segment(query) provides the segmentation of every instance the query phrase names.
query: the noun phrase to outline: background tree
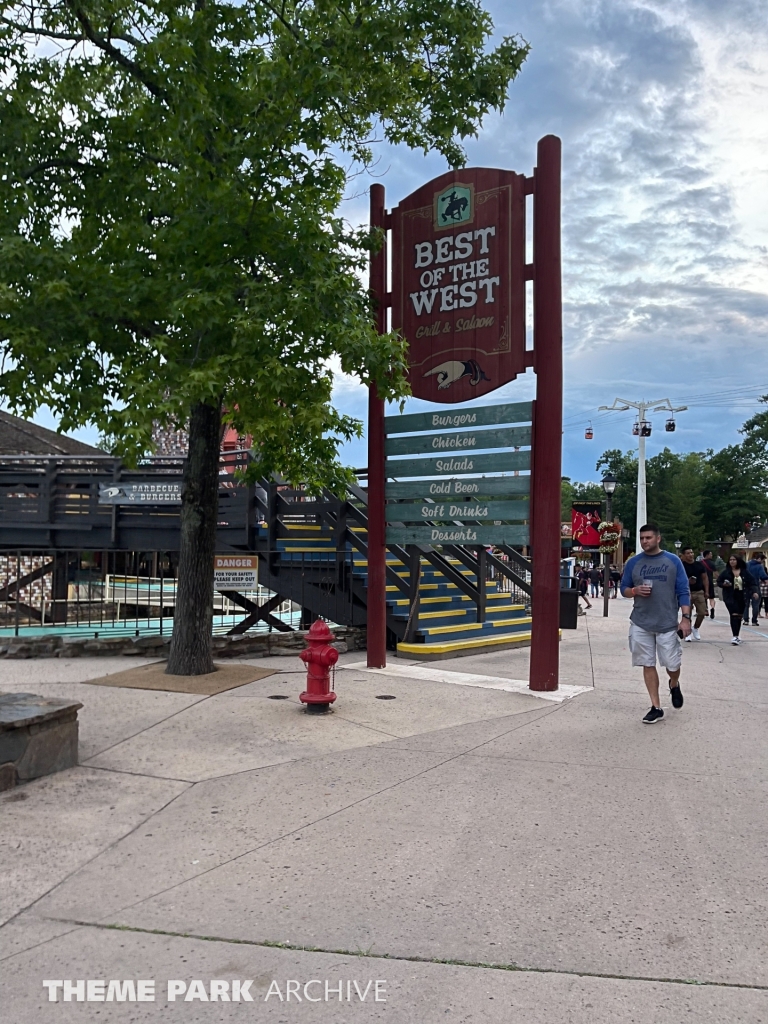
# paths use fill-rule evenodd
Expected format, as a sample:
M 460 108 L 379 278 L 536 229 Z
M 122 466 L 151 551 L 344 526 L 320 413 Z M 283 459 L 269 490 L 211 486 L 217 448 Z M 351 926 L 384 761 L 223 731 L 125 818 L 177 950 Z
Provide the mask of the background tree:
M 706 460 L 700 453 L 674 454 L 666 447 L 662 452 L 647 461 L 648 500 L 648 519 L 659 524 L 667 548 L 672 549 L 676 539 L 695 548 L 704 547 L 706 533 L 703 512 L 703 480 Z
M 741 444 L 727 447 L 718 452 L 709 452 L 703 482 L 703 500 L 704 516 L 709 538 L 735 537 L 744 532 L 746 524 L 758 516 L 764 523 L 768 515 L 768 484 L 764 467 L 753 455 L 748 446 Z
M 168 672 L 197 674 L 211 671 L 212 584 L 221 417 L 253 436 L 263 474 L 277 471 L 315 486 L 339 483 L 338 444 L 361 428 L 331 406 L 331 358 L 391 399 L 405 395 L 403 344 L 393 336 L 377 337 L 360 275 L 375 237 L 349 228 L 337 214 L 350 175 L 370 161 L 372 135 L 444 155 L 451 167 L 463 164 L 460 140 L 475 134 L 485 113 L 503 108 L 508 86 L 526 57 L 527 45 L 512 37 L 488 50 L 492 21 L 475 0 L 220 0 L 121 2 L 113 0 L 45 0 L 35 3 L 0 3 L 0 238 L 0 394 L 27 416 L 45 402 L 58 414 L 63 430 L 95 422 L 116 452 L 134 458 L 149 449 L 152 420 L 189 425 L 190 442 L 183 480 L 179 586 Z
M 615 519 L 621 521 L 630 531 L 630 537 L 632 537 L 636 515 L 637 499 L 637 456 L 632 452 L 622 453 L 619 449 L 605 450 L 597 462 L 596 469 L 603 474 L 609 472 L 613 474 L 617 481 L 617 486 L 613 497 L 612 506 Z
M 563 477 L 561 487 L 561 521 L 565 523 L 571 523 L 571 510 L 573 501 L 591 500 L 604 502 L 605 495 L 601 484 L 593 482 L 582 483 L 577 481 L 573 482 L 569 477 Z
M 677 539 L 696 548 L 728 536 L 736 537 L 743 532 L 745 525 L 758 516 L 764 523 L 768 517 L 768 410 L 761 410 L 748 420 L 740 430 L 745 440 L 717 451 L 695 452 L 678 455 L 667 448 L 646 461 L 648 519 L 661 525 L 665 545 L 671 547 Z M 611 470 L 618 480 L 614 500 L 616 515 L 632 530 L 636 515 L 637 456 L 633 451 L 624 453 L 617 449 L 604 452 L 597 463 L 596 470 Z M 768 395 L 759 400 L 768 405 Z
M 740 431 L 745 437 L 744 447 L 749 449 L 755 460 L 760 463 L 763 469 L 768 471 L 768 409 L 762 409 L 746 421 Z M 760 404 L 768 405 L 768 395 L 764 395 L 759 400 Z

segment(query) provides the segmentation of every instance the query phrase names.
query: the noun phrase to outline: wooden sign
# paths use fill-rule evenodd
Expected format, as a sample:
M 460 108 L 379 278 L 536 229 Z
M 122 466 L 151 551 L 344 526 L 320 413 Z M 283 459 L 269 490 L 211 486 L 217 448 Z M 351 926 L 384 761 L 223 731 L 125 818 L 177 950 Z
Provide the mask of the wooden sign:
M 453 544 L 476 546 L 484 546 L 504 544 L 511 545 L 525 545 L 529 543 L 529 527 L 524 525 L 478 526 L 464 524 L 460 525 L 443 525 L 406 527 L 386 526 L 386 543 L 403 545 L 412 544 L 428 545 Z
M 375 183 L 370 192 L 370 225 L 383 235 L 384 244 L 371 255 L 369 282 L 379 334 L 389 330 L 387 311 L 391 307 L 391 325 L 409 344 L 409 382 L 414 396 L 450 408 L 442 422 L 434 411 L 384 419 L 384 402 L 374 384 L 369 390 L 368 471 L 368 594 L 367 667 L 385 668 L 387 633 L 387 579 L 386 544 L 486 546 L 490 544 L 532 545 L 535 555 L 532 590 L 534 608 L 530 666 L 530 687 L 547 692 L 558 688 L 560 565 L 560 536 L 562 424 L 561 140 L 550 134 L 539 140 L 535 171 L 527 177 L 510 171 L 479 168 L 451 171 L 421 186 L 388 214 L 383 184 Z M 466 405 L 509 382 L 530 367 L 536 376 L 535 423 L 531 451 L 484 454 L 458 450 L 432 457 L 385 459 L 386 435 L 474 429 L 482 425 L 513 425 L 531 421 L 530 403 L 525 415 L 498 412 L 499 419 L 485 419 L 479 405 L 468 409 Z M 531 533 L 527 525 L 387 525 L 386 500 L 414 497 L 475 500 L 524 494 L 531 490 Z M 532 347 L 526 348 L 526 281 L 532 281 Z M 526 196 L 531 196 L 532 262 L 526 265 Z M 517 476 L 534 462 L 536 471 L 526 481 Z M 482 479 L 484 473 L 495 474 L 493 484 Z M 398 448 L 405 455 L 418 450 Z
M 525 312 L 525 176 L 498 169 L 478 168 L 447 172 L 416 190 L 392 211 L 393 280 L 392 325 L 409 343 L 409 379 L 414 397 L 451 405 L 479 397 L 514 379 L 526 366 Z
M 386 508 L 386 520 L 393 523 L 428 522 L 478 521 L 492 524 L 497 520 L 526 520 L 529 515 L 529 501 L 504 501 L 492 502 L 465 500 L 448 501 L 388 504 Z
M 494 496 L 520 496 L 530 494 L 531 479 L 529 475 L 518 476 L 458 478 L 419 480 L 410 480 L 401 482 L 389 481 L 386 485 L 386 494 L 389 499 L 423 498 L 428 497 L 438 500 L 488 498 Z
M 530 451 L 506 452 L 483 455 L 444 455 L 436 457 L 416 459 L 388 459 L 385 464 L 386 477 L 398 479 L 417 476 L 433 476 L 493 472 L 497 473 L 530 469 Z
M 388 436 L 414 432 L 468 428 L 506 424 L 515 424 L 530 423 L 532 419 L 532 402 L 522 402 L 493 405 L 489 405 L 433 412 L 392 415 L 384 418 L 384 430 Z
M 530 402 L 494 406 L 482 406 L 443 413 L 424 413 L 387 417 L 385 448 L 387 455 L 401 455 L 439 450 L 445 454 L 415 459 L 388 458 L 385 463 L 386 494 L 389 504 L 385 505 L 386 542 L 392 544 L 458 544 L 484 546 L 491 544 L 528 544 L 530 476 L 457 477 L 453 474 L 517 472 L 530 469 L 530 451 L 512 451 L 508 449 L 531 444 L 531 426 L 501 426 L 476 430 L 474 426 L 499 425 L 531 418 L 532 408 Z M 441 430 L 418 434 L 405 432 L 453 426 L 470 429 Z M 488 454 L 473 454 L 472 449 L 485 450 L 500 449 Z M 422 498 L 420 502 L 402 502 L 403 498 Z M 522 500 L 487 500 L 495 496 Z M 403 477 L 426 477 L 431 478 L 402 481 Z
M 424 453 L 455 452 L 529 446 L 531 442 L 531 428 L 527 426 L 495 429 L 444 432 L 387 438 L 385 452 L 386 456 Z
M 119 482 L 109 485 L 99 487 L 98 504 L 126 505 L 139 504 L 181 504 L 181 479 L 177 482 L 159 482 L 155 481 L 139 482 Z

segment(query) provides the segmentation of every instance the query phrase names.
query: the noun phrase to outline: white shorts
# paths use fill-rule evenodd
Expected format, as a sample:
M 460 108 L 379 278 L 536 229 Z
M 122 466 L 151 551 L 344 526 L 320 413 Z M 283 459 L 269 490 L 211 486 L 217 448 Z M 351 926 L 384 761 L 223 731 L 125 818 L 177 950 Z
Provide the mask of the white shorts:
M 665 633 L 651 633 L 630 622 L 629 637 L 629 645 L 632 657 L 632 666 L 637 667 L 655 667 L 657 658 L 661 666 L 673 672 L 680 669 L 682 657 L 682 645 L 676 629 Z

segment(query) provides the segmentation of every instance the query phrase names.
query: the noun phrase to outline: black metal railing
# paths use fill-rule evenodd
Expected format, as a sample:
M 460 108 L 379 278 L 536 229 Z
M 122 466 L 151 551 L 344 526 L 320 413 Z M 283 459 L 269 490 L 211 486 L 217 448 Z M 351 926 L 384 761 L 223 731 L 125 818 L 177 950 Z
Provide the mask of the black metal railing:
M 0 637 L 57 633 L 88 637 L 170 635 L 173 631 L 177 594 L 178 558 L 175 552 L 96 552 L 85 550 L 29 551 L 0 552 Z M 213 590 L 213 633 L 217 635 L 272 631 L 287 632 L 307 626 L 319 616 L 337 625 L 365 624 L 364 567 L 356 566 L 354 551 L 331 551 L 327 553 L 292 552 L 289 572 L 280 574 L 280 584 L 289 579 L 290 587 L 278 593 L 262 582 L 274 555 L 286 561 L 286 551 L 266 552 L 259 558 L 259 582 L 255 588 L 236 591 Z

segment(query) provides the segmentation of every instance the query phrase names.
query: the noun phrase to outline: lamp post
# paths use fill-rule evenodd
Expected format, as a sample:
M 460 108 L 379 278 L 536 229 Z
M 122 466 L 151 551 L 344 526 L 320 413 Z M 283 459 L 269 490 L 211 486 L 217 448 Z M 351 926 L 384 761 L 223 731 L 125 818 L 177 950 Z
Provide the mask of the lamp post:
M 606 522 L 612 523 L 612 497 L 615 491 L 617 483 L 615 476 L 609 472 L 605 474 L 602 480 L 602 486 L 606 496 Z M 604 552 L 604 587 L 603 616 L 608 618 L 609 600 L 610 576 L 610 552 Z
M 650 436 L 650 424 L 646 424 L 646 416 L 649 410 L 658 411 L 666 411 L 673 414 L 677 412 L 685 411 L 687 407 L 673 407 L 668 398 L 649 402 L 636 402 L 624 399 L 616 398 L 612 406 L 600 406 L 598 411 L 627 411 L 631 408 L 636 409 L 638 414 L 638 460 L 637 501 L 635 543 L 635 553 L 640 553 L 641 549 L 639 538 L 640 527 L 645 524 L 647 514 L 646 505 L 646 467 L 645 444 L 646 436 Z M 647 429 L 644 433 L 644 423 Z
M 680 550 L 682 546 L 682 542 L 678 539 L 679 540 L 675 540 L 674 545 L 675 546 L 677 555 L 679 556 Z

